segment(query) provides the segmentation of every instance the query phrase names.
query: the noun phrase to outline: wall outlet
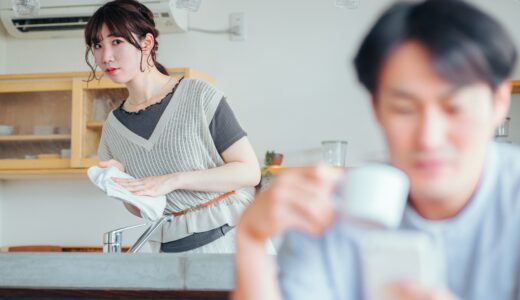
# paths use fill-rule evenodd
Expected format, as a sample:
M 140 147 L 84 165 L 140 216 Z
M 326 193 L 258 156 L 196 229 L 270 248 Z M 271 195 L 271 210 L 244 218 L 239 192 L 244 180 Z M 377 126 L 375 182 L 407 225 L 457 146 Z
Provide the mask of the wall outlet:
M 233 13 L 231 14 L 230 15 L 230 39 L 233 41 L 245 41 L 246 39 L 245 13 Z
M 343 8 L 351 9 L 355 9 L 359 8 L 360 0 L 335 0 L 335 3 L 336 7 Z

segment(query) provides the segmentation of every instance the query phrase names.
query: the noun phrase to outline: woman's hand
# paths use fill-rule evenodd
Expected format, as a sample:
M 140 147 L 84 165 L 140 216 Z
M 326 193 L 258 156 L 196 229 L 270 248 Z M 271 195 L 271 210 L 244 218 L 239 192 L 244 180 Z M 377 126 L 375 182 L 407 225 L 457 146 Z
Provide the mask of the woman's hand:
M 131 192 L 135 195 L 142 196 L 150 196 L 154 197 L 168 194 L 174 190 L 178 189 L 178 178 L 173 174 L 166 174 L 168 175 L 146 177 L 139 179 L 132 179 L 112 178 L 112 180 Z
M 125 170 L 125 166 L 124 168 L 123 164 L 116 160 L 112 159 L 105 161 L 100 161 L 98 164 L 99 167 L 104 168 L 115 167 L 121 171 L 122 172 L 126 171 Z
M 104 161 L 100 161 L 98 164 L 99 167 L 104 168 L 115 167 L 121 171 L 122 172 L 126 171 L 123 165 L 123 164 L 116 160 L 112 159 L 110 160 Z M 124 201 L 124 205 L 129 212 L 136 216 L 141 217 L 140 210 L 135 206 Z
M 335 218 L 335 212 L 330 197 L 341 172 L 330 167 L 320 166 L 303 170 L 291 170 L 280 173 L 267 190 L 258 194 L 244 213 L 237 228 L 237 233 L 244 241 L 255 242 L 261 245 L 270 237 L 291 228 L 297 228 L 315 236 L 321 233 L 332 224 Z
M 456 300 L 459 298 L 456 297 L 446 289 L 436 289 L 428 288 L 422 285 L 415 282 L 400 282 L 389 285 L 386 290 L 388 294 L 392 296 L 396 299 L 405 300 Z

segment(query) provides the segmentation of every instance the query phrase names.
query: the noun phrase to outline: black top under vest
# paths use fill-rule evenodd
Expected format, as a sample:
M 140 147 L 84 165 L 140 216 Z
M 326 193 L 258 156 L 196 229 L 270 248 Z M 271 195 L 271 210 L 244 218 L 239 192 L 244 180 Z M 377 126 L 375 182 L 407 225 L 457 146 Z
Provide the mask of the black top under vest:
M 150 138 L 160 118 L 173 97 L 173 94 L 183 78 L 181 78 L 171 91 L 160 101 L 136 112 L 128 112 L 122 108 L 126 100 L 113 112 L 115 117 L 132 132 L 146 139 Z M 231 108 L 224 97 L 220 102 L 210 123 L 209 128 L 212 138 L 217 149 L 220 154 L 241 138 L 247 135 L 238 122 Z

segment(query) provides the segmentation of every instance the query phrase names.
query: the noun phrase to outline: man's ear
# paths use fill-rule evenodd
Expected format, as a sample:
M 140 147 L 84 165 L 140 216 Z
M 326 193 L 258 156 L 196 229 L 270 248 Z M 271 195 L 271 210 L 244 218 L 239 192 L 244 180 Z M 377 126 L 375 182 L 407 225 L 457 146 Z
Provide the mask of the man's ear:
M 496 89 L 494 94 L 493 105 L 493 124 L 495 129 L 503 123 L 507 115 L 509 110 L 511 97 L 512 83 L 510 80 L 506 80 L 499 85 Z
M 155 40 L 152 34 L 151 33 L 147 33 L 141 41 L 141 47 L 144 54 L 149 55 L 154 47 L 155 45 Z

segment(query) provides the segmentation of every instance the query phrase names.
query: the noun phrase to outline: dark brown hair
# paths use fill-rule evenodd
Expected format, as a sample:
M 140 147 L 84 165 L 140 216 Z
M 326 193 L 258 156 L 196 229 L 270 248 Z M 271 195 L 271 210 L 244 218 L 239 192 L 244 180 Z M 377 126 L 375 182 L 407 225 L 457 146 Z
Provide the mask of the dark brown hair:
M 372 95 L 376 92 L 379 74 L 384 63 L 395 48 L 407 41 L 416 41 L 426 48 L 432 57 L 432 64 L 438 75 L 458 87 L 479 81 L 485 82 L 494 90 L 502 82 L 511 76 L 517 57 L 517 51 L 513 41 L 506 30 L 491 16 L 462 0 L 429 0 L 421 2 L 407 2 L 395 4 L 382 15 L 365 38 L 355 58 L 354 62 L 359 80 Z
M 158 63 L 156 59 L 156 53 L 158 49 L 158 43 L 156 39 L 159 35 L 159 31 L 156 29 L 153 14 L 147 7 L 135 0 L 116 0 L 107 3 L 98 9 L 89 20 L 85 28 L 84 37 L 85 35 L 85 42 L 87 46 L 85 55 L 85 59 L 92 71 L 87 81 L 98 79 L 95 74 L 96 66 L 89 61 L 89 55 L 92 51 L 92 46 L 100 42 L 100 34 L 102 26 L 106 25 L 111 34 L 125 39 L 135 47 L 141 51 L 141 66 L 142 64 L 142 49 L 140 45 L 139 40 L 143 38 L 149 33 L 153 34 L 154 42 L 154 46 L 150 53 L 151 63 L 147 61 L 148 66 L 155 66 L 162 74 L 169 75 L 165 67 Z

